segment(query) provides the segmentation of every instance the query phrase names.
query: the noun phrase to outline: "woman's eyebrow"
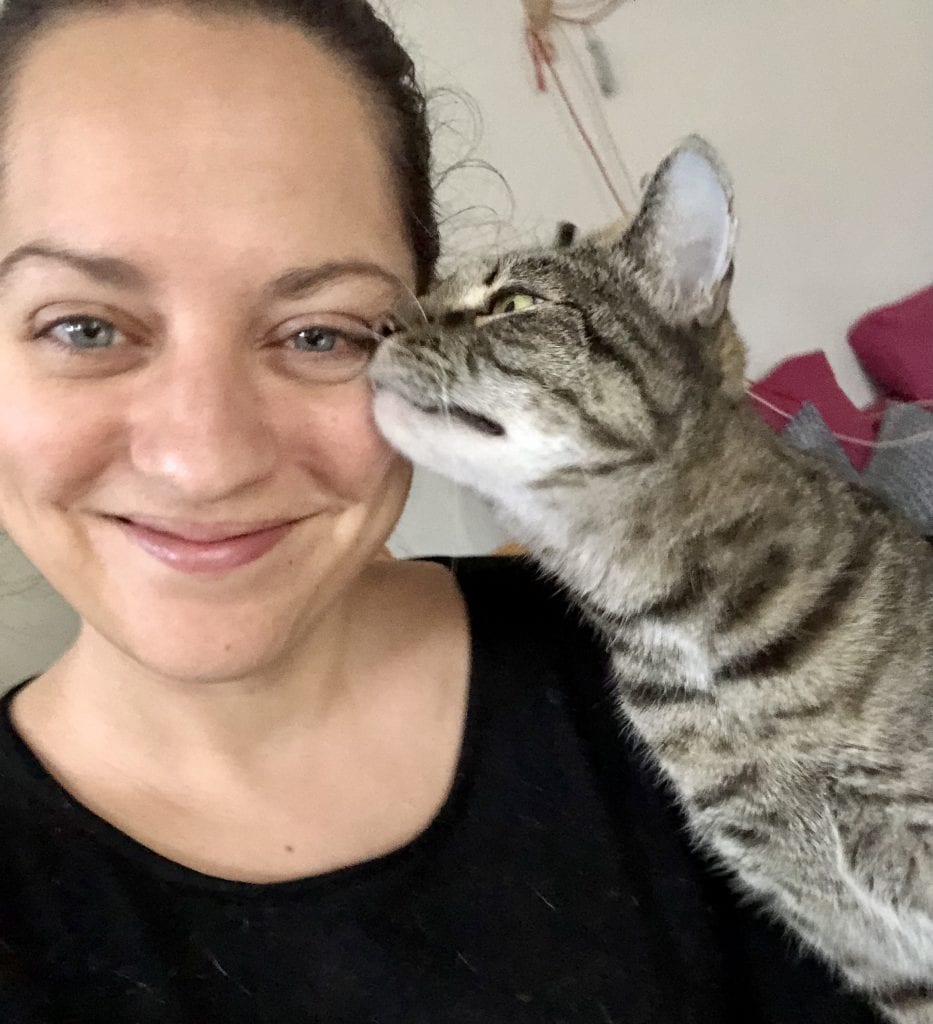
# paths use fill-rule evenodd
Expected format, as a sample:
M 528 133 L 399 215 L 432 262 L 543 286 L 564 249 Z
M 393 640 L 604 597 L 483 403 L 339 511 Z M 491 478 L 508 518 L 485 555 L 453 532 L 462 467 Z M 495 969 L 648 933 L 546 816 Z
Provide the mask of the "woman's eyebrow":
M 344 277 L 371 277 L 388 284 L 395 290 L 405 290 L 404 284 L 399 277 L 374 262 L 362 260 L 349 260 L 347 261 L 333 261 L 314 267 L 297 268 L 286 272 L 274 282 L 269 289 L 274 299 L 284 300 L 300 298 Z
M 150 283 L 149 278 L 139 267 L 124 259 L 85 253 L 42 242 L 36 242 L 18 247 L 0 261 L 0 285 L 2 285 L 18 265 L 27 260 L 34 259 L 50 260 L 68 265 L 89 277 L 102 283 L 138 290 L 146 288 Z
M 29 259 L 43 259 L 62 263 L 101 283 L 136 290 L 144 290 L 152 285 L 150 278 L 142 268 L 125 259 L 82 252 L 44 242 L 35 242 L 19 247 L 0 261 L 0 286 L 4 283 L 17 266 Z M 404 285 L 399 277 L 374 262 L 363 260 L 330 261 L 317 266 L 297 268 L 287 271 L 268 286 L 267 290 L 274 299 L 281 300 L 301 298 L 343 277 L 372 277 L 390 285 L 396 290 L 404 290 Z

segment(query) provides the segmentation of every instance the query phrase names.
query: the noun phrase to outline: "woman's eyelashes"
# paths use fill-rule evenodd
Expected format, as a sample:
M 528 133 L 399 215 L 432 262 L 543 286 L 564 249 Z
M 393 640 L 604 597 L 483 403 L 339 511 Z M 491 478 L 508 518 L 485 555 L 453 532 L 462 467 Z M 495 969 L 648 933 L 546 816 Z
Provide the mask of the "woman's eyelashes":
M 312 383 L 342 383 L 353 379 L 363 374 L 380 340 L 379 335 L 371 327 L 358 324 L 351 328 L 330 326 L 325 324 L 310 324 L 288 334 L 281 348 L 287 355 L 289 368 L 302 379 Z
M 49 341 L 57 347 L 73 352 L 91 352 L 109 349 L 133 341 L 132 335 L 116 326 L 111 320 L 96 315 L 68 315 L 59 317 L 35 329 L 33 339 Z M 377 329 L 361 323 L 351 328 L 323 323 L 310 322 L 306 325 L 275 338 L 271 344 L 279 344 L 297 351 L 317 355 L 339 354 L 346 346 L 374 349 L 383 336 Z
M 83 316 L 60 317 L 36 333 L 36 338 L 45 339 L 59 349 L 72 354 L 110 349 L 121 343 L 126 341 L 126 336 L 112 323 L 99 317 Z
M 295 318 L 266 332 L 256 331 L 249 347 L 265 352 L 280 371 L 313 382 L 341 381 L 350 379 L 363 372 L 382 338 L 375 325 L 352 316 L 341 314 L 314 314 L 304 318 Z M 170 331 L 152 330 L 128 316 L 104 316 L 94 312 L 72 311 L 40 320 L 30 332 L 33 341 L 43 346 L 50 359 L 66 357 L 73 370 L 83 366 L 82 374 L 110 375 L 135 368 L 159 353 L 160 342 L 170 337 Z
M 380 339 L 374 330 L 366 328 L 354 332 L 326 326 L 312 325 L 295 332 L 286 341 L 297 351 L 320 355 L 339 354 L 341 348 L 348 346 L 373 350 Z

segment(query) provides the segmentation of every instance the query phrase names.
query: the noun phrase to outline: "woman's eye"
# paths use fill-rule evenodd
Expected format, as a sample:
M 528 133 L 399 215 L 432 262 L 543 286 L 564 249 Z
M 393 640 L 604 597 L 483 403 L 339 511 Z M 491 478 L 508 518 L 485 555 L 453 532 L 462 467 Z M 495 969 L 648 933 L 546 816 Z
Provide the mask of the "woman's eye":
M 293 336 L 295 348 L 301 351 L 326 354 L 334 351 L 344 339 L 342 334 L 336 330 L 324 328 L 307 328 L 298 332 Z
M 361 324 L 358 328 L 349 328 L 325 326 L 308 326 L 288 335 L 283 347 L 289 358 L 288 366 L 307 381 L 324 383 L 339 383 L 351 380 L 364 372 L 375 349 L 378 339 L 375 332 L 367 333 Z
M 490 311 L 492 315 L 500 315 L 521 312 L 541 303 L 541 299 L 537 296 L 526 293 L 513 293 L 500 298 L 493 303 Z
M 94 318 L 72 318 L 55 322 L 41 332 L 41 336 L 48 337 L 64 347 L 75 350 L 90 350 L 112 348 L 117 342 L 121 334 L 114 325 L 106 321 Z
M 300 352 L 346 358 L 355 358 L 362 354 L 366 356 L 371 354 L 378 339 L 374 331 L 371 335 L 357 334 L 342 328 L 316 326 L 303 328 L 289 337 L 289 346 Z

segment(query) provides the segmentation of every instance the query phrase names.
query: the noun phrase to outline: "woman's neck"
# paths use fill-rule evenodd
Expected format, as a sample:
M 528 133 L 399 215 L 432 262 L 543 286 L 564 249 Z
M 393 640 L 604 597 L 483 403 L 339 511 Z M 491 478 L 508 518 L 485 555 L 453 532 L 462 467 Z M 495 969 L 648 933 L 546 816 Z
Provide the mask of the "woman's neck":
M 121 748 L 127 766 L 136 761 L 142 767 L 170 763 L 196 771 L 200 761 L 229 765 L 231 770 L 247 770 L 251 761 L 265 761 L 270 750 L 282 757 L 291 742 L 304 743 L 308 733 L 321 730 L 359 696 L 354 692 L 365 677 L 365 665 L 379 639 L 372 628 L 380 603 L 391 605 L 386 589 L 391 566 L 373 565 L 309 624 L 296 644 L 273 659 L 223 678 L 175 678 L 132 658 L 86 623 L 72 649 L 31 687 L 30 699 L 40 700 L 76 735 L 103 749 Z
M 70 794 L 94 813 L 152 850 L 176 862 L 219 877 L 254 882 L 280 881 L 344 867 L 395 849 L 419 833 L 435 815 L 451 785 L 461 743 L 468 687 L 469 635 L 464 604 L 455 580 L 440 566 L 418 563 L 389 563 L 334 608 L 330 634 L 319 623 L 296 655 L 296 668 L 212 682 L 154 679 L 150 674 L 113 674 L 122 662 L 90 660 L 95 651 L 85 638 L 71 657 L 19 693 L 11 706 L 14 724 L 32 750 Z

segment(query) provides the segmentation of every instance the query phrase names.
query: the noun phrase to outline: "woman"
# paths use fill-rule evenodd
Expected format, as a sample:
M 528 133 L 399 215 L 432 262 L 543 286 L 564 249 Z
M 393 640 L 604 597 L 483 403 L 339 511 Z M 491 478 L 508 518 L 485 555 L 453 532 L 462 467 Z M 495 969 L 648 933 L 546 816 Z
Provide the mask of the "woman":
M 3 813 L 0 885 L 3 1021 L 79 1022 L 594 1022 L 867 1022 L 869 1014 L 746 909 L 689 849 L 668 798 L 617 733 L 598 652 L 556 597 L 516 562 L 390 563 L 377 557 L 405 502 L 410 471 L 375 432 L 364 371 L 378 321 L 399 295 L 429 281 L 437 252 L 423 104 L 406 55 L 362 0 L 125 3 L 100 0 L 10 0 L 0 17 L 4 155 L 0 231 L 0 523 L 81 614 L 80 637 L 59 663 L 6 698 L 0 733 Z

